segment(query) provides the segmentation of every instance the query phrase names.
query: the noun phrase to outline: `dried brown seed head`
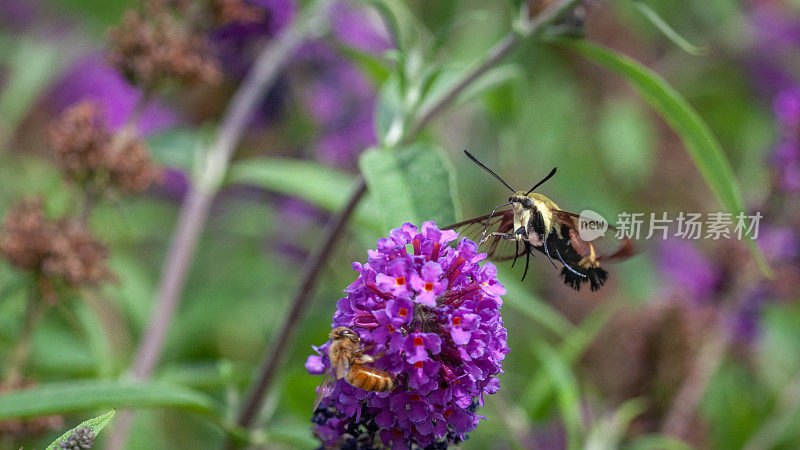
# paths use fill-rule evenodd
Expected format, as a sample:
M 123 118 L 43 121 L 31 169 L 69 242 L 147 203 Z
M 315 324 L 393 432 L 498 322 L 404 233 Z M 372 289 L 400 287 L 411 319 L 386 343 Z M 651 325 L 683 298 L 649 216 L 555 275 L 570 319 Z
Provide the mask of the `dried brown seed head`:
M 143 190 L 161 179 L 160 169 L 153 163 L 145 146 L 134 133 L 125 133 L 112 136 L 105 126 L 102 112 L 96 104 L 89 102 L 83 102 L 69 109 L 50 127 L 50 141 L 56 153 L 56 158 L 68 179 L 95 193 L 101 193 L 110 188 L 129 194 Z
M 160 168 L 153 163 L 147 150 L 142 141 L 133 139 L 126 142 L 113 152 L 108 155 L 107 162 L 107 167 L 109 174 L 109 182 L 122 192 L 128 194 L 141 191 L 156 183 L 160 183 L 163 178 L 163 174 Z
M 8 211 L 0 227 L 0 252 L 11 264 L 25 270 L 38 271 L 41 267 L 44 259 L 49 255 L 50 249 L 49 241 L 54 232 L 54 225 L 46 220 L 41 198 L 31 198 L 19 202 Z
M 105 152 L 111 140 L 111 136 L 103 122 L 103 116 L 98 105 L 87 101 L 67 109 L 50 127 L 49 132 L 50 143 L 55 151 L 57 161 L 68 178 L 80 184 L 84 184 L 88 182 L 94 172 L 103 168 L 105 164 Z
M 212 56 L 211 47 L 206 36 L 195 27 L 182 21 L 165 8 L 149 8 L 157 10 L 156 14 L 147 14 L 136 11 L 130 11 L 125 14 L 120 25 L 109 30 L 109 37 L 112 43 L 110 62 L 122 72 L 130 82 L 146 90 L 169 80 L 185 83 L 217 83 L 221 76 L 217 60 Z
M 94 285 L 114 277 L 106 265 L 108 252 L 104 244 L 94 237 L 84 224 L 72 219 L 48 220 L 45 215 L 41 199 L 32 199 L 23 201 L 11 208 L 6 215 L 0 228 L 0 253 L 14 265 L 50 279 L 64 280 L 69 286 Z

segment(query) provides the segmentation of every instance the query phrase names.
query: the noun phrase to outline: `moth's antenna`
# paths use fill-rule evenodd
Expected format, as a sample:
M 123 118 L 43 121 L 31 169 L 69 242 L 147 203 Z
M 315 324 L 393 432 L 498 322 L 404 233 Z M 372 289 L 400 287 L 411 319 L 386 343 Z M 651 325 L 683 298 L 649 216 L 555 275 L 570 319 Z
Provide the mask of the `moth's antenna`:
M 530 189 L 525 195 L 529 194 L 553 176 L 554 176 L 557 170 L 557 167 L 554 167 L 548 175 Z
M 463 151 L 470 159 L 492 175 L 513 192 L 517 191 L 507 183 L 498 175 L 493 171 L 479 161 L 471 154 L 466 150 Z

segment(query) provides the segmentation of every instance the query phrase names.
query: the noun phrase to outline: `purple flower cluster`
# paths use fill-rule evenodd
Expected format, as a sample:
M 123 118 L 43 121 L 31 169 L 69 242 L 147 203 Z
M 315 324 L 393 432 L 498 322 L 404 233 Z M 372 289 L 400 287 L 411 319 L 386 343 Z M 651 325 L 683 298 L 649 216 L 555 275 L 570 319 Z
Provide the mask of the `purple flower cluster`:
M 455 248 L 448 245 L 459 236 L 455 231 L 438 229 L 434 222 L 424 222 L 420 228 L 407 223 L 378 241 L 377 250 L 369 250 L 367 264 L 354 263 L 353 267 L 360 275 L 346 290 L 347 296 L 339 300 L 332 327 L 349 327 L 359 334 L 368 353 L 376 356 L 374 367 L 395 374 L 399 386 L 392 391 L 381 393 L 364 391 L 340 379 L 315 415 L 316 433 L 325 446 L 353 446 L 355 440 L 374 440 L 397 449 L 416 447 L 444 447 L 465 438 L 465 433 L 474 429 L 482 417 L 475 413 L 476 406 L 483 404 L 483 395 L 495 393 L 499 388 L 498 374 L 507 351 L 507 335 L 499 310 L 506 290 L 496 279 L 497 271 L 492 263 L 478 264 L 486 255 L 477 251 L 477 244 L 467 239 L 461 239 Z M 321 374 L 330 368 L 326 343 L 307 359 L 306 367 L 310 374 Z
M 795 87 L 780 92 L 774 103 L 774 111 L 780 127 L 780 137 L 772 155 L 772 161 L 777 172 L 776 181 L 779 188 L 788 192 L 795 192 L 800 191 L 800 87 Z

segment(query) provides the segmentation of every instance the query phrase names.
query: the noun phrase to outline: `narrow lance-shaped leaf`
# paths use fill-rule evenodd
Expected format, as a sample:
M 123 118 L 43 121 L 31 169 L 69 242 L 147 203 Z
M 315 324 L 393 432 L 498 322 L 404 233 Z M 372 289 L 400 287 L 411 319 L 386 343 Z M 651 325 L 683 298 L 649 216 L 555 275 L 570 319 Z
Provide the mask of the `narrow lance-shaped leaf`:
M 199 392 L 176 385 L 154 382 L 142 384 L 134 384 L 121 381 L 74 381 L 70 382 L 42 384 L 32 388 L 7 393 L 0 397 L 0 419 L 22 418 L 53 414 L 60 414 L 100 408 L 147 407 L 172 407 L 212 416 L 216 415 L 217 406 L 213 400 Z
M 683 96 L 655 72 L 629 58 L 589 42 L 573 40 L 558 40 L 560 44 L 573 49 L 590 59 L 621 75 L 635 87 L 642 97 L 656 109 L 680 136 L 695 164 L 711 190 L 718 200 L 727 210 L 735 215 L 745 212 L 744 201 L 730 162 L 708 126 Z M 752 235 L 747 235 L 747 244 L 761 271 L 766 277 L 772 277 L 773 273 L 761 251 L 752 239 Z
M 548 344 L 541 339 L 533 343 L 534 350 L 545 372 L 549 377 L 557 392 L 559 408 L 561 413 L 561 418 L 567 433 L 567 448 L 571 450 L 580 448 L 583 439 L 582 410 L 580 390 L 577 381 L 565 360 Z
M 660 15 L 647 4 L 640 0 L 634 0 L 633 3 L 642 14 L 666 37 L 685 52 L 694 55 L 703 55 L 709 52 L 707 47 L 699 47 L 692 44 L 671 27 Z
M 47 447 L 47 450 L 54 450 L 58 449 L 61 442 L 67 439 L 72 433 L 81 428 L 85 427 L 92 431 L 95 436 L 111 421 L 117 410 L 112 410 L 107 413 L 102 415 L 85 421 L 73 428 L 67 431 L 63 434 Z

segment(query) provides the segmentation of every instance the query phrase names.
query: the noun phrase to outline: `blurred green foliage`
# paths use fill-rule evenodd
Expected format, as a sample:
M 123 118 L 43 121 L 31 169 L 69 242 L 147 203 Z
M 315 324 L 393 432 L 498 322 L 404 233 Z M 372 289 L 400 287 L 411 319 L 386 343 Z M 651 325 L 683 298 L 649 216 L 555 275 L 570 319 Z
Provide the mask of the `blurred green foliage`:
M 711 50 L 704 57 L 687 54 L 656 30 L 628 0 L 593 5 L 589 38 L 614 46 L 608 51 L 584 43 L 524 42 L 511 57 L 462 94 L 457 104 L 410 148 L 372 149 L 361 155 L 360 167 L 370 190 L 325 270 L 310 312 L 299 325 L 285 368 L 267 400 L 258 439 L 287 448 L 313 446 L 309 411 L 319 379 L 302 368 L 312 346 L 325 342 L 336 300 L 355 277 L 349 263 L 363 260 L 377 238 L 406 218 L 418 222 L 436 217 L 441 224 L 486 213 L 508 195 L 502 187 L 460 154 L 467 147 L 514 186 L 529 186 L 557 165 L 559 174 L 540 190 L 570 212 L 591 209 L 613 219 L 621 211 L 712 211 L 721 202 L 728 210 L 743 210 L 767 196 L 767 155 L 775 135 L 768 102 L 750 87 L 742 60 L 744 8 L 736 2 L 647 2 L 681 37 Z M 179 205 L 170 197 L 156 194 L 101 202 L 91 217 L 92 228 L 111 248 L 111 266 L 119 281 L 55 307 L 36 331 L 28 374 L 42 383 L 33 391 L 5 394 L 0 401 L 0 419 L 59 412 L 77 420 L 111 407 L 146 407 L 135 421 L 130 448 L 212 448 L 223 440 L 247 384 L 294 291 L 303 259 L 277 248 L 287 242 L 304 256 L 319 242 L 325 220 L 294 224 L 281 204 L 251 193 L 252 187 L 306 201 L 326 212 L 340 210 L 351 193 L 357 174 L 283 153 L 303 145 L 293 122 L 280 131 L 280 149 L 270 147 L 271 140 L 246 142 L 242 157 L 234 161 L 194 259 L 177 319 L 170 329 L 165 356 L 153 383 L 133 387 L 119 380 L 146 325 Z M 551 266 L 540 257 L 524 284 L 517 281 L 518 271 L 500 263 L 501 278 L 509 291 L 503 307 L 510 347 L 499 395 L 486 397 L 485 419 L 471 435 L 464 448 L 525 448 L 535 431 L 561 421 L 569 448 L 682 448 L 684 444 L 653 433 L 627 440 L 626 429 L 650 405 L 647 398 L 622 402 L 600 395 L 583 361 L 613 317 L 660 301 L 661 277 L 651 248 L 644 246 L 634 259 L 613 268 L 611 285 L 595 296 L 573 293 L 559 283 Z M 402 47 L 385 61 L 350 49 L 342 51 L 382 86 L 375 113 L 378 143 L 394 148 L 413 125 L 413 113 L 425 110 L 449 84 L 507 31 L 516 15 L 509 1 L 490 5 L 479 1 L 431 2 L 388 2 Z M 774 304 L 767 308 L 757 349 L 727 358 L 712 379 L 700 409 L 710 448 L 740 448 L 767 423 L 781 424 L 775 448 L 796 448 L 800 438 L 798 410 L 778 408 L 785 388 L 800 370 L 800 310 L 796 304 Z M 57 61 L 63 43 L 1 33 L 0 216 L 20 197 L 41 192 L 54 215 L 76 210 L 80 193 L 65 183 L 46 151 L 14 140 L 9 130 L 40 125 L 34 113 L 48 84 L 67 61 Z M 79 27 L 75 45 L 104 45 L 103 31 L 133 2 L 57 0 L 50 5 Z M 192 171 L 208 139 L 208 128 L 181 126 L 147 139 L 152 154 L 160 163 Z M 0 261 L 0 357 L 5 361 L 16 343 L 29 278 Z M 617 75 L 599 74 L 580 53 L 622 72 L 656 108 L 656 113 Z M 39 448 L 59 436 L 59 431 L 23 442 Z M 604 412 L 591 426 L 587 423 L 586 408 Z M 626 53 L 649 60 L 642 66 L 619 57 Z M 677 145 L 667 122 L 686 140 Z

